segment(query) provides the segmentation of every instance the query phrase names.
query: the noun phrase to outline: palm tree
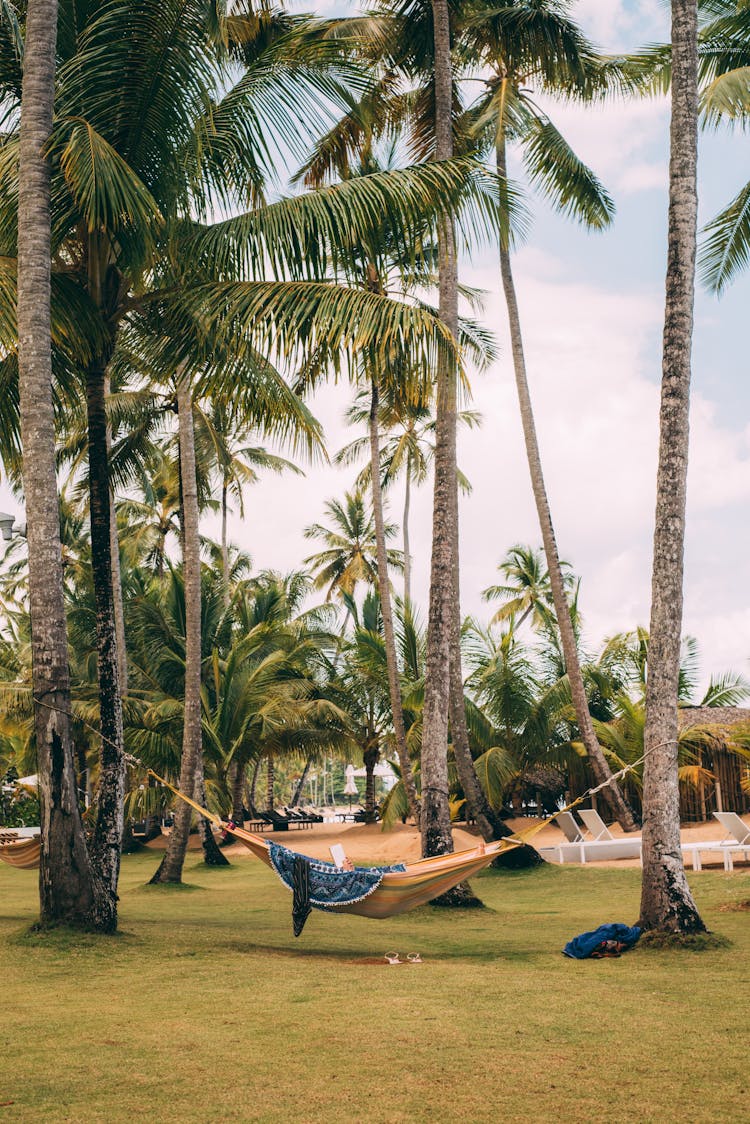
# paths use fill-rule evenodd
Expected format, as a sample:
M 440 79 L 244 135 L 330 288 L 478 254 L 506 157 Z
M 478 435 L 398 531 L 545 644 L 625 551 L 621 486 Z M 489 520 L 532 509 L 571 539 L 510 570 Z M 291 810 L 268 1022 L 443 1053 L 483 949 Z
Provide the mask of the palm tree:
M 672 0 L 672 62 L 668 252 L 659 453 L 646 708 L 644 780 L 643 875 L 640 925 L 645 928 L 687 933 L 705 929 L 685 877 L 680 841 L 677 712 L 683 592 L 683 564 L 697 213 L 697 0 Z
M 52 129 L 57 21 L 57 0 L 30 0 L 27 10 L 19 140 L 20 158 L 18 178 L 18 365 L 24 488 L 27 506 L 35 726 L 41 802 L 42 845 L 40 875 L 40 914 L 43 924 L 92 925 L 103 932 L 117 928 L 116 900 L 96 879 L 85 843 L 76 790 L 70 723 L 70 690 L 55 461 L 55 436 L 52 393 L 50 286 L 51 261 L 50 170 L 44 154 Z
M 246 444 L 252 438 L 255 428 L 253 420 L 242 415 L 242 399 L 236 397 L 231 401 L 224 396 L 213 395 L 206 410 L 196 403 L 196 445 L 199 453 L 198 459 L 202 466 L 213 464 L 220 480 L 221 492 L 221 560 L 225 594 L 225 607 L 229 604 L 231 587 L 229 551 L 227 535 L 228 506 L 230 492 L 238 505 L 240 514 L 244 518 L 244 488 L 257 482 L 262 471 L 280 474 L 286 470 L 303 476 L 302 470 L 290 461 L 269 451 L 261 446 Z M 310 426 L 317 429 L 317 424 L 310 416 Z
M 611 222 L 612 202 L 592 172 L 578 159 L 546 113 L 536 105 L 528 88 L 534 79 L 545 92 L 584 95 L 601 81 L 601 65 L 589 43 L 555 0 L 520 0 L 500 8 L 488 1 L 473 7 L 466 21 L 464 46 L 480 64 L 490 65 L 493 73 L 486 94 L 472 110 L 478 135 L 493 145 L 500 184 L 501 212 L 507 187 L 507 142 L 520 142 L 529 174 L 561 211 L 570 213 L 593 229 L 603 229 Z M 608 783 L 603 794 L 625 831 L 635 830 L 635 820 L 613 778 L 595 735 L 589 711 L 543 473 L 527 375 L 519 310 L 512 269 L 509 239 L 500 239 L 500 267 L 510 328 L 514 370 L 533 493 L 538 513 L 553 600 L 581 735 L 598 783 Z
M 180 789 L 195 799 L 197 774 L 202 762 L 201 687 L 201 594 L 199 513 L 195 451 L 192 389 L 184 376 L 178 376 L 176 392 L 179 430 L 180 476 L 182 499 L 182 524 L 181 529 L 185 607 L 185 653 L 183 731 L 180 777 Z M 174 814 L 174 825 L 163 860 L 153 878 L 152 882 L 180 882 L 192 816 L 191 807 L 181 800 Z
M 408 245 L 415 215 L 440 214 L 466 192 L 467 167 L 413 169 L 360 187 L 351 185 L 245 211 L 231 219 L 210 225 L 194 220 L 232 203 L 244 207 L 259 200 L 268 137 L 260 127 L 256 99 L 273 110 L 272 131 L 293 137 L 293 114 L 318 105 L 321 90 L 336 97 L 329 75 L 344 65 L 340 44 L 303 18 L 287 17 L 257 21 L 254 15 L 225 17 L 199 0 L 168 0 L 155 8 L 134 1 L 90 10 L 84 25 L 66 0 L 60 43 L 61 66 L 57 92 L 58 122 L 50 144 L 54 170 L 54 259 L 79 314 L 66 320 L 78 326 L 89 348 L 77 364 L 88 404 L 92 562 L 97 574 L 101 717 L 105 764 L 94 846 L 103 863 L 113 855 L 119 820 L 118 801 L 124 774 L 112 582 L 110 498 L 105 403 L 109 364 L 124 328 L 157 311 L 200 316 L 205 324 L 221 324 L 247 347 L 293 356 L 306 346 L 336 361 L 354 342 L 388 351 L 395 337 L 427 356 L 451 347 L 446 335 L 420 308 L 395 308 L 393 302 L 328 284 L 327 270 L 339 244 L 349 244 L 381 222 L 385 202 L 395 238 Z M 16 201 L 13 162 L 6 160 L 0 195 L 3 231 L 13 229 Z M 12 113 L 18 68 L 12 66 L 4 90 Z M 247 281 L 248 275 L 262 275 L 269 263 L 286 281 Z M 3 270 L 3 296 L 8 299 L 13 287 L 7 256 Z M 2 317 L 6 348 L 15 348 L 11 319 Z M 3 140 L 11 156 L 15 139 L 11 133 Z M 184 269 L 175 288 L 175 260 Z
M 402 475 L 405 483 L 402 523 L 404 566 L 404 600 L 411 601 L 411 571 L 412 561 L 409 529 L 412 487 L 421 485 L 426 481 L 434 453 L 434 417 L 427 403 L 420 400 L 413 401 L 398 393 L 397 389 L 387 387 L 380 395 L 379 417 L 380 471 L 382 487 L 385 493 Z M 369 437 L 356 438 L 336 454 L 336 463 L 349 464 L 358 461 L 369 444 Z M 361 392 L 347 413 L 347 421 L 351 424 L 369 423 L 370 405 L 368 396 Z M 458 424 L 471 428 L 480 424 L 481 417 L 476 411 L 464 410 L 458 414 Z M 357 477 L 357 487 L 371 487 L 372 467 L 370 456 Z M 459 469 L 458 474 L 459 489 L 466 493 L 471 492 L 471 484 Z
M 750 111 L 746 68 L 750 65 L 750 12 L 743 0 L 702 0 L 698 5 L 698 69 L 701 121 L 704 127 L 714 129 L 726 124 L 730 130 L 738 124 L 743 127 Z M 719 295 L 747 265 L 750 254 L 750 182 L 747 182 L 727 205 L 706 226 L 707 239 L 701 253 L 702 280 Z M 642 93 L 667 92 L 672 76 L 671 47 L 667 44 L 647 48 L 627 61 L 624 74 L 631 87 Z
M 343 501 L 328 500 L 325 507 L 331 526 L 315 523 L 304 529 L 305 539 L 322 541 L 326 548 L 303 560 L 313 571 L 315 589 L 326 588 L 326 600 L 330 600 L 334 594 L 352 596 L 360 582 L 373 586 L 377 580 L 377 548 L 375 527 L 372 512 L 368 511 L 362 491 L 345 492 Z M 387 565 L 398 570 L 404 568 L 401 551 L 389 549 L 387 553 Z M 395 537 L 396 527 L 387 523 L 382 530 L 387 539 Z
M 498 569 L 505 580 L 503 584 L 490 586 L 481 593 L 485 600 L 502 600 L 503 604 L 492 619 L 492 624 L 512 619 L 514 628 L 518 629 L 529 617 L 535 629 L 548 629 L 555 624 L 554 605 L 548 571 L 545 566 L 543 552 L 519 543 L 509 550 L 504 559 L 498 565 Z M 566 593 L 570 592 L 577 584 L 568 563 L 561 561 Z

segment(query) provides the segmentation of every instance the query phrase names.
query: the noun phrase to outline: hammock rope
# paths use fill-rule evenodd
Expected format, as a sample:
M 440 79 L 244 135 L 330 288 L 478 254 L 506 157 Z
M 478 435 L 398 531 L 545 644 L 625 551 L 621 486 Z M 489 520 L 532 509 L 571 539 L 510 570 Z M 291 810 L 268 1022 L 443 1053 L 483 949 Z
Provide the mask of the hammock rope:
M 378 889 L 362 901 L 342 906 L 327 906 L 330 911 L 355 913 L 375 917 L 387 917 L 412 909 L 437 897 L 488 866 L 497 856 L 508 850 L 524 845 L 562 812 L 571 810 L 638 767 L 655 750 L 671 744 L 674 738 L 653 746 L 634 762 L 625 766 L 602 783 L 587 790 L 580 796 L 538 823 L 500 840 L 481 844 L 473 849 L 419 860 L 405 866 L 405 870 L 385 873 Z M 147 773 L 204 817 L 231 834 L 273 869 L 268 842 L 262 837 L 231 824 L 197 803 L 148 767 Z M 38 836 L 29 840 L 0 844 L 0 859 L 21 869 L 38 869 L 41 855 L 41 840 Z M 118 752 L 121 747 L 103 734 L 92 724 L 68 711 L 46 702 L 32 694 L 32 701 L 37 705 L 78 720 Z M 129 766 L 143 767 L 140 760 L 125 752 L 124 759 Z

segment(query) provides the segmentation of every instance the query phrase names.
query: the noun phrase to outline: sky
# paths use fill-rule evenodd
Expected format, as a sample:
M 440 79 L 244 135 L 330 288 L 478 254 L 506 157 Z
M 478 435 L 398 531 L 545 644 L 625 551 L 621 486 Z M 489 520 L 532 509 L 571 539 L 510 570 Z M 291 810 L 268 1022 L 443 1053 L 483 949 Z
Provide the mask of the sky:
M 580 601 L 586 647 L 593 651 L 612 633 L 648 623 L 649 611 L 666 251 L 668 104 L 663 100 L 612 102 L 595 110 L 548 105 L 550 116 L 612 194 L 618 210 L 611 230 L 594 236 L 552 213 L 542 199 L 532 198 L 533 227 L 515 257 L 515 271 L 539 441 L 560 552 L 582 578 Z M 698 640 L 704 674 L 732 669 L 750 676 L 750 520 L 750 390 L 743 330 L 750 301 L 750 274 L 739 279 L 721 299 L 697 291 L 686 552 L 684 632 Z M 480 591 L 498 580 L 497 563 L 514 543 L 541 543 L 525 458 L 495 252 L 487 247 L 461 263 L 461 280 L 486 292 L 482 319 L 498 340 L 499 360 L 485 373 L 472 376 L 472 405 L 484 418 L 480 429 L 459 435 L 459 462 L 474 488 L 461 502 L 461 609 L 485 620 L 492 614 Z M 302 536 L 305 525 L 322 519 L 325 499 L 339 497 L 352 485 L 355 471 L 305 465 L 306 477 L 269 477 L 247 492 L 245 520 L 231 519 L 230 534 L 259 568 L 291 569 L 316 548 Z M 668 7 L 656 0 L 580 0 L 572 9 L 589 35 L 605 51 L 623 51 L 668 38 Z M 702 136 L 700 144 L 700 222 L 706 222 L 747 181 L 750 165 L 747 136 Z M 415 598 L 426 607 L 431 533 L 431 487 L 426 485 L 414 497 L 411 529 Z M 342 420 L 352 392 L 343 384 L 324 386 L 311 401 L 333 453 L 354 436 Z M 324 15 L 356 8 L 334 0 L 315 6 Z M 400 522 L 401 491 L 393 489 L 390 516 Z M 0 487 L 0 508 L 17 511 L 18 502 Z M 218 524 L 208 516 L 203 531 L 218 536 Z

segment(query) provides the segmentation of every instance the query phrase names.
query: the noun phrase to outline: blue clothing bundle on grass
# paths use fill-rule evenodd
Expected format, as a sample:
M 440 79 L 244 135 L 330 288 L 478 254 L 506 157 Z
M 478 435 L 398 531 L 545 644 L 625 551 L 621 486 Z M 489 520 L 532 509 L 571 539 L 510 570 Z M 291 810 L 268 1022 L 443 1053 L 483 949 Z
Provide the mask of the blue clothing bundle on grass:
M 617 956 L 633 947 L 641 937 L 641 930 L 638 926 L 630 927 L 621 923 L 611 923 L 600 926 L 596 930 L 580 934 L 568 942 L 563 950 L 565 956 L 576 959 L 597 958 Z

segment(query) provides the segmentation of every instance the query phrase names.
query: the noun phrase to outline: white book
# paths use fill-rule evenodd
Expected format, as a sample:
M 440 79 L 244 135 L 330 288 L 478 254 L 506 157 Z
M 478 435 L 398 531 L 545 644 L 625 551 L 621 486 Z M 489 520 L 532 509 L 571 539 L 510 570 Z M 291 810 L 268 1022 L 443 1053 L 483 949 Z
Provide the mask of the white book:
M 329 849 L 334 862 L 338 869 L 343 869 L 346 862 L 346 854 L 342 845 L 340 844 L 332 844 Z

